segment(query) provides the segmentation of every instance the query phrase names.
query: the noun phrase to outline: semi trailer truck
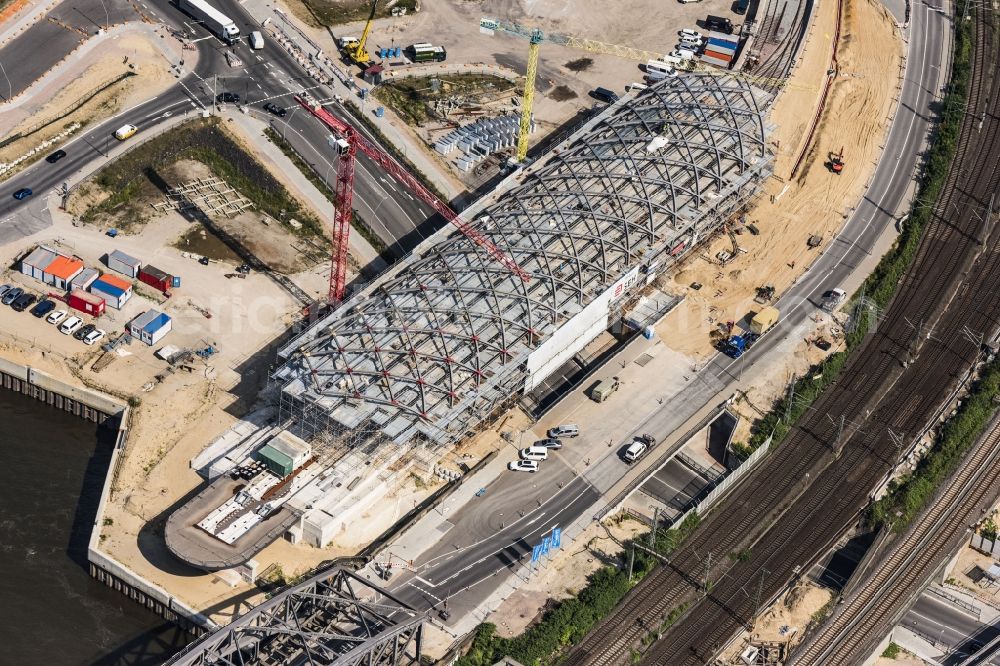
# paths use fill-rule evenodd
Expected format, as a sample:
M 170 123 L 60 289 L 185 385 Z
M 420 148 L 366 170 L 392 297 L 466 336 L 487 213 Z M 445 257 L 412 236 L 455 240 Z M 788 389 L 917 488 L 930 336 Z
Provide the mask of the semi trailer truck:
M 240 31 L 233 20 L 204 0 L 177 0 L 178 7 L 183 11 L 205 25 L 211 32 L 230 45 L 239 38 Z

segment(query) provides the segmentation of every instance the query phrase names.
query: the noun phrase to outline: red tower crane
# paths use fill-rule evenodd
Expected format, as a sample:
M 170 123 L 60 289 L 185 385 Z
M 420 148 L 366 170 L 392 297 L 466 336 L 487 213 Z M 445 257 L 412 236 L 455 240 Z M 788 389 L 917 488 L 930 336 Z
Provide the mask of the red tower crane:
M 530 276 L 509 256 L 502 251 L 492 242 L 459 217 L 447 204 L 439 199 L 392 157 L 387 154 L 366 138 L 357 130 L 321 106 L 311 104 L 299 97 L 294 97 L 299 104 L 340 136 L 337 146 L 340 157 L 338 166 L 335 199 L 336 213 L 333 228 L 330 281 L 328 299 L 331 304 L 341 302 L 345 290 L 348 241 L 353 210 L 352 206 L 355 162 L 357 150 L 365 153 L 379 166 L 393 176 L 418 197 L 433 208 L 469 238 L 524 281 L 530 281 Z

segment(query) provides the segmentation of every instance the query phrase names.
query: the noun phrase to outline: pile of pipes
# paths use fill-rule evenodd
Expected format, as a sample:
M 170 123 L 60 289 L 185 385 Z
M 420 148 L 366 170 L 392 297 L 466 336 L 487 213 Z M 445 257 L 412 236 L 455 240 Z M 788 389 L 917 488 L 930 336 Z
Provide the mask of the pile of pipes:
M 520 114 L 491 118 L 484 118 L 456 129 L 434 143 L 435 150 L 443 155 L 448 155 L 459 149 L 462 153 L 455 161 L 461 171 L 469 171 L 478 162 L 487 156 L 517 144 L 519 134 Z M 528 130 L 533 133 L 535 127 L 533 119 Z

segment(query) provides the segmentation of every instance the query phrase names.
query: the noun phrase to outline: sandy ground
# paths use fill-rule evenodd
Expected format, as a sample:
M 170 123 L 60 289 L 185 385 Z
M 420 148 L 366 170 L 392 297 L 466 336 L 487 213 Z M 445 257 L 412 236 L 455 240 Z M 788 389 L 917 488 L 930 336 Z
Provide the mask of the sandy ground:
M 609 13 L 605 2 L 598 0 L 484 0 L 476 2 L 461 0 L 425 0 L 417 14 L 376 20 L 369 40 L 369 51 L 380 46 L 404 46 L 418 42 L 442 43 L 448 50 L 448 63 L 484 63 L 504 66 L 523 74 L 526 69 L 528 44 L 526 40 L 501 33 L 489 37 L 479 32 L 479 20 L 483 17 L 508 19 L 547 31 L 637 48 L 660 54 L 669 52 L 676 45 L 676 32 L 683 28 L 696 28 L 696 21 L 710 14 L 731 17 L 737 27 L 743 18 L 731 12 L 731 0 L 708 0 L 687 4 L 657 0 L 628 0 Z M 601 86 L 622 92 L 629 83 L 643 81 L 638 62 L 551 44 L 543 44 L 540 51 L 534 110 L 537 129 L 531 140 L 533 144 L 596 102 L 588 94 L 596 87 Z M 284 0 L 280 4 L 300 19 L 305 31 L 330 54 L 338 53 L 332 36 L 361 35 L 364 23 L 351 23 L 328 30 L 310 26 L 312 19 L 299 0 Z M 591 57 L 594 64 L 581 72 L 572 71 L 564 65 L 582 57 Z M 387 111 L 393 125 L 413 138 L 415 144 L 422 143 L 399 118 Z M 570 96 L 554 94 L 555 89 L 564 87 Z M 444 34 L 440 26 L 448 26 Z
M 137 74 L 100 93 L 72 114 L 33 134 L 0 149 L 0 162 L 12 161 L 60 133 L 69 123 L 78 122 L 85 126 L 111 116 L 121 109 L 129 107 L 159 94 L 172 85 L 174 78 L 169 69 L 168 54 L 173 53 L 173 37 L 161 39 L 158 32 L 143 24 L 116 29 L 107 35 L 91 38 L 101 42 L 93 48 L 86 49 L 69 65 L 50 72 L 36 83 L 30 94 L 10 105 L 0 105 L 0 134 L 8 135 L 31 128 L 42 122 L 59 117 L 91 92 L 128 71 Z M 37 158 L 55 150 L 59 145 L 50 145 L 40 153 Z M 4 178 L 9 177 L 19 169 L 5 172 Z M 34 160 L 22 162 L 21 169 Z
M 728 321 L 738 321 L 763 307 L 753 301 L 756 288 L 772 283 L 780 296 L 818 256 L 818 250 L 808 248 L 807 239 L 815 233 L 828 242 L 839 229 L 864 190 L 878 160 L 896 90 L 902 48 L 892 20 L 881 6 L 869 0 L 847 0 L 839 56 L 841 74 L 833 83 L 815 143 L 794 182 L 790 180 L 792 166 L 806 134 L 805 127 L 818 100 L 818 90 L 830 62 L 830 44 L 836 25 L 836 3 L 819 3 L 810 42 L 792 79 L 794 87 L 783 92 L 769 118 L 777 127 L 770 139 L 776 148 L 775 176 L 766 185 L 764 195 L 746 216 L 761 232 L 756 237 L 747 232 L 736 237 L 743 251 L 722 267 L 714 257 L 722 250 L 732 251 L 732 243 L 726 235 L 715 240 L 697 255 L 692 255 L 665 288 L 687 294 L 688 299 L 661 323 L 658 332 L 676 348 L 703 358 L 711 352 L 708 332 Z M 829 172 L 825 165 L 830 151 L 837 151 L 845 147 L 846 172 L 838 176 Z M 695 281 L 704 285 L 697 292 L 689 287 Z
M 798 585 L 787 592 L 767 611 L 758 618 L 752 636 L 746 631 L 718 656 L 720 663 L 742 663 L 739 659 L 739 655 L 750 643 L 767 642 L 787 642 L 791 649 L 801 641 L 805 628 L 811 620 L 814 613 L 821 610 L 832 598 L 832 593 L 828 590 L 808 583 Z

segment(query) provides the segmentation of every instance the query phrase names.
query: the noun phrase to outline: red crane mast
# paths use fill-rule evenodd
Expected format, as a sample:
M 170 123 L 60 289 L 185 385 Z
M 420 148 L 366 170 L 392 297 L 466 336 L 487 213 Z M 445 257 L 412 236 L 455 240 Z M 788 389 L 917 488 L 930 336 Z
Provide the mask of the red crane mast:
M 434 209 L 475 243 L 486 250 L 491 256 L 527 283 L 532 278 L 518 264 L 491 241 L 476 230 L 429 190 L 397 161 L 366 138 L 356 129 L 338 118 L 322 106 L 310 104 L 300 97 L 295 97 L 296 101 L 329 128 L 339 134 L 346 144 L 341 144 L 335 192 L 336 198 L 335 204 L 336 212 L 333 228 L 330 281 L 328 299 L 331 304 L 338 303 L 343 299 L 346 283 L 346 273 L 348 242 L 353 211 L 352 203 L 356 154 L 359 150 L 371 158 L 380 167 L 399 181 L 418 197 Z

